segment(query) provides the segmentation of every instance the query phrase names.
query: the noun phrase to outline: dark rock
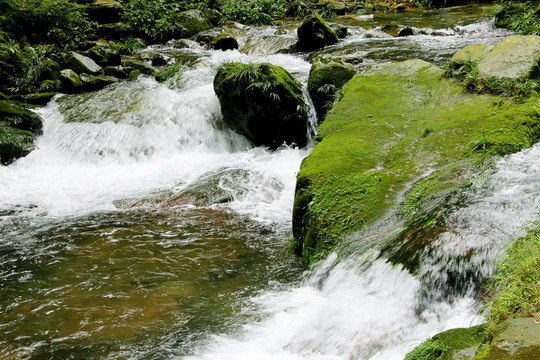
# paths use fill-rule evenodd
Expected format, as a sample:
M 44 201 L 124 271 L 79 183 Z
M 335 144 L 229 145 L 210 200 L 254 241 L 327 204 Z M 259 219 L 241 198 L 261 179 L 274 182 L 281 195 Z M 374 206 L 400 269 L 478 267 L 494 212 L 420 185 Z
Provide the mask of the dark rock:
M 151 58 L 151 62 L 152 66 L 163 66 L 167 65 L 168 62 L 167 61 L 162 54 L 152 54 Z
M 414 34 L 413 29 L 409 27 L 405 27 L 405 28 L 400 29 L 397 35 L 397 37 L 403 37 L 412 36 Z
M 33 133 L 28 131 L 0 125 L 0 164 L 6 165 L 18 158 L 26 156 L 29 153 L 35 148 L 33 144 L 35 137 Z
M 59 64 L 51 59 L 47 59 L 40 65 L 43 69 L 40 75 L 39 79 L 40 81 L 47 80 L 54 80 L 58 79 L 59 74 L 62 68 L 61 68 Z
M 346 14 L 347 10 L 347 6 L 344 2 L 340 1 L 332 0 L 322 0 L 315 4 L 315 8 L 322 9 L 326 9 L 330 11 L 331 11 L 337 15 L 342 15 Z
M 98 64 L 102 66 L 117 66 L 121 64 L 121 57 L 119 51 L 108 44 L 104 43 L 97 43 L 99 44 L 86 51 L 85 55 L 92 59 Z
M 340 39 L 347 37 L 348 33 L 348 31 L 347 27 L 344 26 L 339 24 L 333 24 L 329 26 L 336 34 Z
M 64 57 L 64 65 L 68 68 L 74 70 L 78 74 L 82 73 L 93 74 L 99 74 L 103 71 L 102 67 L 98 65 L 95 61 L 88 57 L 75 52 L 71 52 Z
M 297 30 L 299 41 L 299 48 L 303 51 L 314 51 L 329 45 L 336 44 L 339 40 L 338 36 L 318 14 L 314 14 L 309 17 Z
M 121 66 L 109 66 L 104 69 L 105 75 L 106 75 L 115 77 L 119 79 L 124 79 L 128 77 L 128 72 Z
M 99 25 L 97 29 L 97 35 L 99 38 L 112 39 L 117 40 L 125 37 L 129 35 L 126 29 L 126 24 L 120 22 L 116 23 L 103 24 Z
M 274 149 L 285 143 L 290 144 L 294 143 L 300 146 L 305 146 L 307 142 L 307 107 L 303 98 L 301 85 L 283 68 L 266 63 L 256 64 L 227 63 L 221 66 L 214 80 L 214 88 L 220 102 L 224 123 L 235 131 L 245 136 L 257 146 L 268 146 Z
M 24 95 L 12 96 L 12 100 L 15 100 L 24 103 L 34 105 L 39 105 L 43 106 L 47 104 L 56 94 L 56 92 L 45 92 L 43 93 L 26 94 Z
M 113 0 L 95 0 L 92 4 L 88 6 L 86 10 L 89 18 L 94 21 L 100 24 L 114 23 L 120 21 L 121 15 L 123 11 L 121 4 L 117 1 Z
M 68 93 L 76 93 L 82 91 L 83 84 L 78 74 L 73 71 L 74 70 L 69 69 L 65 69 L 60 72 L 58 79 L 61 83 L 61 91 Z
M 212 49 L 225 51 L 227 50 L 231 50 L 238 49 L 239 47 L 238 41 L 233 37 L 226 34 L 222 34 L 213 40 L 211 45 Z
M 36 133 L 41 133 L 43 125 L 41 117 L 35 113 L 11 101 L 2 100 L 0 103 L 0 124 L 3 126 L 7 126 Z
M 184 38 L 188 38 L 193 36 L 203 31 L 208 30 L 214 27 L 205 15 L 203 11 L 199 10 L 188 10 L 179 13 L 175 15 L 174 20 L 174 26 L 175 28 L 173 36 L 178 37 Z
M 313 62 L 308 81 L 308 90 L 316 110 L 319 122 L 323 121 L 327 113 L 333 106 L 342 87 L 356 74 L 356 70 L 349 65 L 345 64 L 342 60 L 325 55 L 316 58 Z

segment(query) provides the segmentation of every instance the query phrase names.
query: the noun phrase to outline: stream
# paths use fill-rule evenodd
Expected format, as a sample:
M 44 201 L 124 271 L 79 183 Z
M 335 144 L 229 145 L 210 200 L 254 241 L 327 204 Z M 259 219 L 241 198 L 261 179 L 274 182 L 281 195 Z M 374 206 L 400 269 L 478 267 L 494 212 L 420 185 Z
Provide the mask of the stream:
M 211 85 L 218 66 L 225 61 L 267 62 L 284 67 L 305 86 L 313 54 L 280 55 L 279 50 L 295 42 L 296 21 L 286 22 L 281 25 L 251 28 L 241 41 L 241 51 L 211 51 L 195 45 L 181 50 L 169 45 L 152 46 L 140 53 L 158 52 L 184 64 L 179 74 L 164 85 L 144 76 L 134 82 L 123 82 L 92 93 L 58 96 L 38 112 L 44 118 L 44 131 L 31 154 L 0 170 L 0 359 L 282 359 L 362 359 L 399 360 L 423 340 L 443 330 L 482 323 L 480 293 L 482 283 L 493 271 L 493 262 L 509 242 L 523 232 L 523 226 L 536 218 L 539 207 L 540 145 L 499 160 L 477 187 L 466 194 L 461 207 L 446 209 L 435 230 L 416 235 L 429 238 L 429 246 L 417 252 L 418 266 L 413 270 L 392 261 L 392 256 L 407 249 L 408 243 L 384 248 L 385 240 L 402 225 L 390 219 L 347 240 L 349 251 L 337 251 L 308 271 L 288 248 L 296 176 L 301 162 L 313 148 L 282 147 L 275 151 L 253 147 L 245 138 L 223 127 L 219 103 Z M 493 6 L 467 6 L 392 14 L 336 18 L 336 22 L 349 27 L 349 36 L 340 43 L 319 52 L 339 56 L 362 69 L 374 63 L 418 57 L 441 66 L 461 47 L 474 43 L 496 43 L 509 32 L 493 28 Z M 412 27 L 415 35 L 397 39 L 381 31 L 382 26 L 393 23 Z

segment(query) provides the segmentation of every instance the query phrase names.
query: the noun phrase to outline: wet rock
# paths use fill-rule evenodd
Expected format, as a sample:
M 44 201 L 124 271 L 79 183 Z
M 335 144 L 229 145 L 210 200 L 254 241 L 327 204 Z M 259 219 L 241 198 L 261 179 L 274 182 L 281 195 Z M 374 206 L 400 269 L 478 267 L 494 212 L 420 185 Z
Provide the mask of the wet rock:
M 344 26 L 339 24 L 334 24 L 330 25 L 330 27 L 336 34 L 338 37 L 338 38 L 342 39 L 348 36 L 348 31 L 347 27 Z
M 228 50 L 234 50 L 239 48 L 239 45 L 237 40 L 233 37 L 227 34 L 221 34 L 221 35 L 214 39 L 212 41 L 211 45 L 212 49 L 225 51 Z
M 104 69 L 105 76 L 106 75 L 115 77 L 119 79 L 124 79 L 128 77 L 128 72 L 121 66 L 109 66 Z
M 80 74 L 80 78 L 83 84 L 83 89 L 86 91 L 92 91 L 99 90 L 105 87 L 105 86 L 113 84 L 118 82 L 118 79 L 111 76 L 107 76 L 103 75 L 96 76 L 85 74 Z
M 64 57 L 64 65 L 68 68 L 74 70 L 78 74 L 82 73 L 93 74 L 97 74 L 102 73 L 103 69 L 95 61 L 88 57 L 75 52 L 71 52 Z
M 314 14 L 304 21 L 302 25 L 298 28 L 297 32 L 299 40 L 299 47 L 301 51 L 306 51 L 308 52 L 317 50 L 326 46 L 336 44 L 339 40 L 338 36 L 318 14 Z
M 397 35 L 397 37 L 403 37 L 412 36 L 414 34 L 413 29 L 409 27 L 405 27 L 405 28 L 400 29 Z
M 121 15 L 123 11 L 122 6 L 118 1 L 114 0 L 95 0 L 92 4 L 88 6 L 86 10 L 88 15 L 90 19 L 100 24 L 114 23 L 120 21 Z
M 214 27 L 207 17 L 205 15 L 203 11 L 199 10 L 186 10 L 188 11 L 181 12 L 175 15 L 174 20 L 174 27 L 175 25 L 174 35 L 175 37 L 188 38 L 193 36 L 203 31 L 208 30 Z
M 168 62 L 162 54 L 156 53 L 158 54 L 152 54 L 151 58 L 151 62 L 152 66 L 163 66 L 167 65 Z
M 5 100 L 0 100 L 0 124 L 4 126 L 8 126 L 19 129 L 29 131 L 35 133 L 40 133 L 43 126 L 41 117 L 35 113 L 26 109 L 23 107 L 13 102 Z
M 487 79 L 510 80 L 516 80 L 526 78 L 537 78 L 540 74 L 539 64 L 540 60 L 540 36 L 534 35 L 520 36 L 522 35 L 509 35 L 497 44 L 488 52 L 482 55 L 478 62 L 478 76 Z
M 6 165 L 17 159 L 28 155 L 35 147 L 33 143 L 35 138 L 34 134 L 31 132 L 14 128 L 7 126 L 0 125 L 0 164 Z
M 43 93 L 37 93 L 21 95 L 16 96 L 12 96 L 12 100 L 15 100 L 26 104 L 39 105 L 43 106 L 47 104 L 56 94 L 55 92 L 45 92 Z
M 307 88 L 317 112 L 319 122 L 323 121 L 327 113 L 333 106 L 341 89 L 356 73 L 356 69 L 345 63 L 341 60 L 327 55 L 322 55 L 314 59 L 309 75 Z
M 257 146 L 267 146 L 274 149 L 285 143 L 290 144 L 294 143 L 300 146 L 305 146 L 307 142 L 307 108 L 303 97 L 301 85 L 283 68 L 266 63 L 256 64 L 227 63 L 220 67 L 214 80 L 214 89 L 220 102 L 224 123 L 235 131 L 245 136 Z
M 122 59 L 122 66 L 125 68 L 131 68 L 139 71 L 144 74 L 154 76 L 157 71 L 157 69 L 141 60 L 134 58 L 127 58 L 127 57 Z
M 78 74 L 70 69 L 66 69 L 61 71 L 58 78 L 61 83 L 61 91 L 68 93 L 76 93 L 82 91 L 83 84 Z
M 178 49 L 197 48 L 199 48 L 199 44 L 195 41 L 187 39 L 181 39 L 177 40 L 174 40 L 172 43 L 173 48 Z
M 394 37 L 397 37 L 400 29 L 398 24 L 389 24 L 388 25 L 384 25 L 380 30 Z

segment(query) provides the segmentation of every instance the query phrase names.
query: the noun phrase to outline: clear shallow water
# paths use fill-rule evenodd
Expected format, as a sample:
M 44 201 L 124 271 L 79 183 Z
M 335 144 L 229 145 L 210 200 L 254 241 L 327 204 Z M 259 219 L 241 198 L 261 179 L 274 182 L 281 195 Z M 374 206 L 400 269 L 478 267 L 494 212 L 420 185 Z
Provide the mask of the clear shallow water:
M 252 29 L 255 37 L 243 39 L 241 52 L 214 52 L 196 48 L 178 51 L 168 47 L 156 47 L 167 54 L 190 59 L 179 77 L 165 86 L 145 77 L 134 83 L 122 83 L 94 93 L 59 97 L 39 112 L 45 119 L 44 135 L 38 139 L 36 151 L 0 172 L 0 358 L 13 359 L 144 359 L 399 359 L 421 340 L 447 328 L 478 323 L 477 285 L 490 273 L 492 260 L 523 224 L 535 217 L 538 206 L 535 183 L 540 171 L 534 160 L 538 155 L 538 148 L 501 160 L 484 185 L 469 195 L 464 208 L 448 210 L 434 226 L 416 233 L 403 243 L 387 245 L 387 237 L 401 225 L 392 220 L 350 240 L 349 252 L 359 241 L 372 244 L 350 256 L 333 254 L 308 273 L 287 250 L 296 172 L 310 149 L 283 148 L 275 152 L 253 147 L 242 137 L 222 127 L 218 101 L 211 86 L 216 67 L 223 61 L 267 61 L 284 67 L 305 84 L 310 67 L 304 56 L 272 54 L 290 42 L 291 34 L 286 25 L 279 29 L 269 27 Z M 492 30 L 485 7 L 467 7 L 423 13 L 391 14 L 369 20 L 344 19 L 353 34 L 341 44 L 324 50 L 347 58 L 362 57 L 361 65 L 416 55 L 440 63 L 456 49 L 475 41 L 494 43 L 505 33 Z M 405 39 L 391 38 L 379 30 L 388 21 L 416 27 L 415 36 Z M 419 242 L 431 245 L 416 253 L 419 266 L 398 265 L 392 260 Z

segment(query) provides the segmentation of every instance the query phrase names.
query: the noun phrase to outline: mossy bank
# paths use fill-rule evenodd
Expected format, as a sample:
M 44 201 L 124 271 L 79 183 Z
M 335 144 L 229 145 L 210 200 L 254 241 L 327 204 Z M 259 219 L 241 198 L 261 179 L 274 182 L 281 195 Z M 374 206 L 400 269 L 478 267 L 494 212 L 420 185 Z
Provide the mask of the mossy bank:
M 311 154 L 303 162 L 298 175 L 293 217 L 293 229 L 298 251 L 308 263 L 325 254 L 348 235 L 354 233 L 375 222 L 391 209 L 408 225 L 424 226 L 425 214 L 431 212 L 450 198 L 472 184 L 474 175 L 482 171 L 491 156 L 512 153 L 535 144 L 540 135 L 540 108 L 537 96 L 519 100 L 486 94 L 482 95 L 469 93 L 455 80 L 441 78 L 442 69 L 418 59 L 401 62 L 376 65 L 363 74 L 355 76 L 343 90 L 344 96 L 329 113 L 318 131 L 318 143 Z

